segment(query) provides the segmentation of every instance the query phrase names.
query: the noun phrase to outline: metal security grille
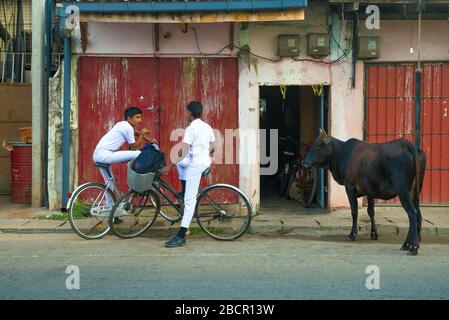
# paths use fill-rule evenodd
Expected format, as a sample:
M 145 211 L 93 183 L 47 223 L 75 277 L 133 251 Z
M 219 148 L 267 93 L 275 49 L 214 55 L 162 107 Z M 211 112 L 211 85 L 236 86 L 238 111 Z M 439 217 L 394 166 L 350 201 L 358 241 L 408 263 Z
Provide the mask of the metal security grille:
M 402 137 L 413 142 L 415 138 L 415 101 L 416 97 L 415 76 L 416 64 L 367 64 L 365 68 L 365 139 L 372 143 L 381 143 Z M 427 166 L 425 175 L 421 201 L 426 204 L 445 205 L 449 204 L 449 63 L 425 63 L 422 67 L 421 118 L 421 147 L 427 155 Z M 399 202 L 398 199 L 385 202 L 390 204 Z

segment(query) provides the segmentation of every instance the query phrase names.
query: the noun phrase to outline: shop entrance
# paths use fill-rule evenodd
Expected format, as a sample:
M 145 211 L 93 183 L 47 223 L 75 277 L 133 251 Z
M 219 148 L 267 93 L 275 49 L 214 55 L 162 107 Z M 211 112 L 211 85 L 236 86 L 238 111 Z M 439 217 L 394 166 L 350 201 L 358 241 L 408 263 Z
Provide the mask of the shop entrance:
M 261 210 L 290 212 L 313 211 L 323 211 L 327 206 L 327 182 L 325 170 L 320 169 L 310 173 L 300 168 L 300 162 L 317 136 L 320 128 L 327 130 L 328 87 L 316 88 L 309 86 L 260 86 L 260 129 L 265 129 L 266 134 L 261 138 L 261 145 L 265 144 L 265 148 L 261 147 L 261 158 L 270 159 L 269 163 L 261 162 L 260 188 L 261 192 Z M 267 170 L 268 166 L 273 168 L 273 161 L 277 161 L 277 170 Z M 269 133 L 277 130 L 277 136 Z

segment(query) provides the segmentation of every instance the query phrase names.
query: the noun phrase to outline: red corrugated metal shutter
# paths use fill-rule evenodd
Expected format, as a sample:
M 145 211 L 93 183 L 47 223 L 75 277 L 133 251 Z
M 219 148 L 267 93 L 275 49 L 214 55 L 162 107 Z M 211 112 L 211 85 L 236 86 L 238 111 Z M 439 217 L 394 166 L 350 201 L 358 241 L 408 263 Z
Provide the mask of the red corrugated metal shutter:
M 415 105 L 415 96 L 416 92 L 415 83 L 415 64 L 375 64 L 366 66 L 366 90 L 365 94 L 366 114 L 366 124 L 365 133 L 367 142 L 380 143 L 402 137 L 407 140 L 414 141 Z M 427 157 L 427 166 L 421 200 L 425 204 L 449 204 L 449 122 L 447 113 L 449 94 L 449 65 L 440 63 L 438 64 L 423 64 L 422 84 L 422 147 Z M 399 203 L 398 197 L 385 203 Z
M 436 63 L 423 65 L 422 84 L 422 148 L 425 152 L 427 157 L 427 165 L 425 178 L 423 189 L 423 200 L 425 203 L 440 204 L 449 204 L 449 97 L 449 64 Z

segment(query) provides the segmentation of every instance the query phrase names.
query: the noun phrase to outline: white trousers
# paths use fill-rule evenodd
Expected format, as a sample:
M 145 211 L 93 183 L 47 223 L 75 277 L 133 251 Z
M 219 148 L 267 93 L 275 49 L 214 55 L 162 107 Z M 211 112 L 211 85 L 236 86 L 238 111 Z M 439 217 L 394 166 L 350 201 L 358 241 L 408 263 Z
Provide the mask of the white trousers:
M 189 228 L 194 212 L 196 203 L 196 199 L 198 192 L 203 171 L 211 165 L 201 164 L 192 164 L 192 163 L 186 167 L 184 172 L 186 183 L 186 188 L 184 198 L 184 204 L 185 204 L 183 217 L 181 223 L 181 227 Z M 179 165 L 178 168 L 179 171 Z M 180 177 L 181 180 L 181 174 Z
M 93 159 L 94 163 L 100 163 L 109 164 L 125 162 L 133 160 L 137 158 L 141 151 L 137 150 L 123 151 L 119 151 L 113 152 L 109 150 L 102 149 L 94 150 Z M 114 178 L 111 166 L 108 171 L 103 168 L 99 168 L 101 174 L 106 184 L 108 182 L 109 178 Z M 107 194 L 106 199 L 106 205 L 109 206 L 114 205 L 112 200 Z M 109 189 L 115 192 L 115 187 L 114 180 L 112 179 L 109 185 Z

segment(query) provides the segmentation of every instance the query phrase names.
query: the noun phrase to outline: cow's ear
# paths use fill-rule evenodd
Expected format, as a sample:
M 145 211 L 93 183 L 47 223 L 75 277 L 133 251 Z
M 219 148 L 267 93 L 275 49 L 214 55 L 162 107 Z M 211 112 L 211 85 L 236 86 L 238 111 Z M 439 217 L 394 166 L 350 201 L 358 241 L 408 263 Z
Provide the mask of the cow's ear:
M 331 141 L 332 138 L 326 134 L 326 136 L 322 137 L 322 139 L 327 146 Z

